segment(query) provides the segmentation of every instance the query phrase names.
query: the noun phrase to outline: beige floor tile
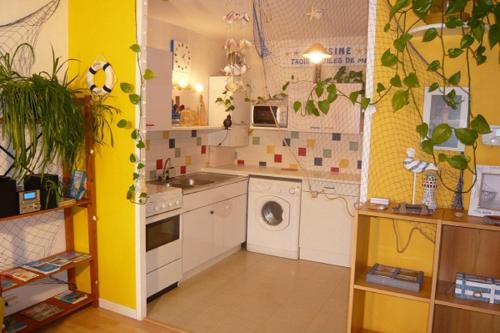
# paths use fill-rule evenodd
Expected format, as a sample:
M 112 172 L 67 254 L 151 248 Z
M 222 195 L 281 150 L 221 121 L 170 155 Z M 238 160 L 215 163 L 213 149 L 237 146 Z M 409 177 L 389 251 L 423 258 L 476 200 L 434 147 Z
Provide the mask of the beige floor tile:
M 313 333 L 334 332 L 343 332 L 346 324 L 349 269 L 307 261 L 293 260 L 240 251 L 196 276 L 184 282 L 176 289 L 148 305 L 148 317 L 193 333 L 229 332 L 234 333 L 296 333 L 309 332 Z

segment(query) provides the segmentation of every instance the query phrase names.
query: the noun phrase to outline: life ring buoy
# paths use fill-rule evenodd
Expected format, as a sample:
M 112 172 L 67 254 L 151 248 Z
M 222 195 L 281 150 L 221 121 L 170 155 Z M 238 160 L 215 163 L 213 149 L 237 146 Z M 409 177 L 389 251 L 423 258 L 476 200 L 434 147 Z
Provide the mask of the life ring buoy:
M 94 94 L 102 96 L 108 94 L 112 91 L 115 81 L 115 75 L 111 65 L 109 62 L 97 61 L 89 67 L 86 76 L 86 80 L 88 89 Z M 103 70 L 105 74 L 105 81 L 103 87 L 98 87 L 95 83 L 95 75 L 99 70 Z

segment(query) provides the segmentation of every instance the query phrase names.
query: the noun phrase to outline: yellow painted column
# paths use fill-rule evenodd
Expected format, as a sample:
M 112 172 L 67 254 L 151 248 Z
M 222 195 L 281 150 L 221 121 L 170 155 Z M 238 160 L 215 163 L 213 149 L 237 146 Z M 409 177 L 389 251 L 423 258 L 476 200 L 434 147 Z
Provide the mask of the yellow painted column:
M 114 138 L 114 146 L 102 146 L 97 150 L 96 163 L 97 206 L 98 220 L 98 239 L 100 298 L 131 309 L 136 309 L 135 288 L 135 235 L 134 231 L 135 217 L 135 205 L 126 200 L 126 193 L 132 178 L 133 166 L 129 161 L 129 156 L 134 150 L 134 144 L 130 137 L 130 132 L 116 127 L 117 120 L 124 118 L 134 123 L 135 111 L 127 96 L 120 91 L 119 82 L 135 82 L 136 69 L 135 54 L 128 49 L 135 41 L 136 36 L 135 11 L 135 0 L 69 0 L 68 19 L 69 58 L 75 58 L 79 62 L 73 62 L 70 67 L 71 76 L 79 75 L 75 86 L 85 88 L 85 74 L 89 66 L 96 60 L 106 60 L 112 65 L 117 79 L 117 83 L 106 102 L 120 109 L 122 114 L 114 117 L 114 122 L 112 126 Z M 86 232 L 85 213 L 81 212 L 76 228 L 76 249 L 84 249 L 86 245 Z M 103 78 L 96 77 L 97 82 Z

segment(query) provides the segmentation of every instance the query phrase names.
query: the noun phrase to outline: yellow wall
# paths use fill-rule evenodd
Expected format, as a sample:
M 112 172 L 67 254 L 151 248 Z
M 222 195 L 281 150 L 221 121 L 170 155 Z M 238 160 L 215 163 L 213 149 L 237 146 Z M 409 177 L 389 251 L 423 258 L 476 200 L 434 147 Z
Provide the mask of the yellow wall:
M 385 100 L 377 105 L 377 111 L 373 118 L 371 144 L 371 157 L 369 175 L 369 196 L 387 197 L 394 201 L 411 201 L 412 174 L 404 169 L 402 165 L 406 150 L 409 146 L 417 148 L 417 159 L 430 160 L 429 156 L 419 151 L 419 137 L 415 130 L 416 125 L 421 121 L 415 110 L 408 107 L 395 113 L 391 106 L 391 96 L 386 96 Z M 396 242 L 391 222 L 387 220 L 371 227 L 370 244 L 377 244 L 370 259 L 370 264 L 376 262 L 422 270 L 428 275 L 432 275 L 433 244 L 416 232 L 407 251 L 403 254 L 398 254 L 395 250 Z M 474 114 L 481 113 L 489 120 L 490 124 L 500 124 L 500 108 L 495 101 L 500 83 L 500 68 L 497 61 L 498 51 L 488 53 L 489 63 L 472 70 L 472 110 Z M 385 315 L 377 315 L 379 309 L 390 309 L 394 302 L 382 297 L 375 295 L 366 299 L 364 321 L 367 328 L 385 332 L 425 332 L 425 326 L 421 322 L 427 319 L 427 307 L 414 305 L 413 320 L 398 319 L 387 311 Z M 388 19 L 387 1 L 378 1 L 376 48 L 376 65 L 375 82 L 382 82 L 388 88 L 390 78 L 394 75 L 393 71 L 380 66 L 380 57 L 385 50 L 392 47 L 393 36 L 389 33 L 384 33 L 383 28 Z M 500 165 L 500 154 L 498 149 L 480 145 L 477 155 L 478 164 Z M 439 41 L 423 45 L 420 41 L 415 43 L 427 60 L 440 59 Z M 462 69 L 462 84 L 465 85 L 465 63 L 462 57 L 455 61 L 447 60 L 447 71 L 448 75 Z M 441 187 L 438 191 L 438 206 L 443 207 L 450 207 L 452 197 L 451 193 Z M 400 223 L 400 243 L 406 242 L 411 224 Z M 459 37 L 446 37 L 446 48 L 459 45 Z M 421 175 L 417 181 L 418 196 L 416 200 L 421 200 Z M 423 105 L 423 87 L 421 92 L 417 94 L 418 104 Z M 464 207 L 468 209 L 469 195 L 464 195 Z M 456 180 L 451 177 L 446 179 L 454 188 Z M 419 70 L 425 72 L 424 64 L 416 64 Z M 425 74 L 427 80 L 424 84 L 430 85 L 431 76 Z M 466 188 L 471 180 L 470 174 L 466 179 Z M 426 228 L 427 232 L 432 235 L 432 229 Z M 422 38 L 415 37 L 414 42 Z
M 131 308 L 136 308 L 135 291 L 135 262 L 134 205 L 127 201 L 125 196 L 131 181 L 133 166 L 128 160 L 130 153 L 135 149 L 129 132 L 113 127 L 115 143 L 114 147 L 105 146 L 100 148 L 96 157 L 96 170 L 99 268 L 100 298 Z M 103 57 L 112 64 L 118 82 L 107 102 L 121 109 L 122 113 L 119 117 L 134 121 L 134 110 L 126 95 L 119 91 L 119 82 L 135 82 L 135 57 L 128 47 L 135 42 L 135 1 L 105 0 L 69 0 L 69 57 L 81 61 L 71 67 L 71 74 L 81 74 L 77 84 L 80 88 L 85 86 L 83 75 L 88 67 L 96 60 Z M 80 223 L 77 234 L 85 234 L 85 223 Z M 85 246 L 85 238 L 77 238 L 77 245 L 81 248 Z M 84 217 L 82 212 L 81 221 Z

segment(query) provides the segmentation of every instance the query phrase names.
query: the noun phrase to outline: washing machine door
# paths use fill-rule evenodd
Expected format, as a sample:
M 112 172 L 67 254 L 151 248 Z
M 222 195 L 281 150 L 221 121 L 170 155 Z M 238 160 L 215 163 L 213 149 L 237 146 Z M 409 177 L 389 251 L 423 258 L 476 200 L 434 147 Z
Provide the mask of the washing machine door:
M 290 223 L 289 216 L 290 208 L 290 204 L 286 201 L 281 198 L 274 196 L 267 196 L 259 199 L 257 206 L 256 217 L 260 224 L 260 225 L 269 230 L 273 230 L 277 231 L 282 230 L 288 227 Z

